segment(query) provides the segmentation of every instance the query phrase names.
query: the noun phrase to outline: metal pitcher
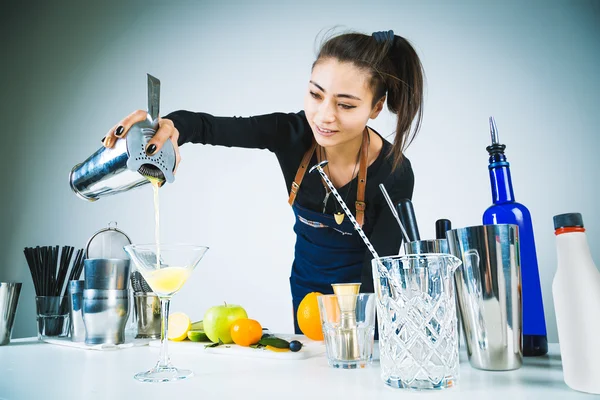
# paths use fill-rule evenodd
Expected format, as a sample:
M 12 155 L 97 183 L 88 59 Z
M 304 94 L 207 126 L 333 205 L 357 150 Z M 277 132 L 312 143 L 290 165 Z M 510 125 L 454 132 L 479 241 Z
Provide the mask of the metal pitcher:
M 147 155 L 145 151 L 147 145 L 158 129 L 158 125 L 160 94 L 160 80 L 148 74 L 148 114 L 146 120 L 134 124 L 129 130 L 126 138 L 117 139 L 114 148 L 102 147 L 82 163 L 76 165 L 71 171 L 69 180 L 72 189 L 80 198 L 90 201 L 94 201 L 102 197 L 126 191 L 150 182 L 148 178 L 155 178 L 162 182 L 172 183 L 174 179 L 173 171 L 175 167 L 176 158 L 173 144 L 168 140 L 157 154 L 151 156 Z

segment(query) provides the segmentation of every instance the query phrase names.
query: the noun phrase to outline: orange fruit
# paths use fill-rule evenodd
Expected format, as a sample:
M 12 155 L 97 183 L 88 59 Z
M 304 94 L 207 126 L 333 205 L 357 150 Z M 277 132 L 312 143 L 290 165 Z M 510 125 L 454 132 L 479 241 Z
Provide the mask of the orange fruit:
M 324 298 L 324 304 L 325 314 L 324 318 L 327 322 L 335 324 L 340 322 L 340 310 L 338 301 L 337 297 L 330 297 L 328 298 Z
M 236 320 L 232 325 L 230 329 L 231 338 L 235 344 L 242 346 L 249 346 L 258 343 L 262 336 L 262 327 L 258 321 L 251 319 L 245 318 L 241 318 Z
M 324 340 L 318 304 L 317 297 L 323 295 L 318 292 L 311 292 L 305 296 L 299 305 L 297 312 L 297 319 L 299 327 L 303 334 L 310 339 L 320 341 Z

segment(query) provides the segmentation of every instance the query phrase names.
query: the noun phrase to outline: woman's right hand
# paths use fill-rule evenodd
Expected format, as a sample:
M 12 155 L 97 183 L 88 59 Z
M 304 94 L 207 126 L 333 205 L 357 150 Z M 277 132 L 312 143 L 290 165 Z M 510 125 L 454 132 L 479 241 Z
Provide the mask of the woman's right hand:
M 170 139 L 173 145 L 176 157 L 176 164 L 173 172 L 175 173 L 181 160 L 179 149 L 177 142 L 179 137 L 179 132 L 171 120 L 167 119 L 159 118 L 159 127 L 156 133 L 146 146 L 146 154 L 151 156 L 160 151 L 166 141 Z M 117 124 L 113 126 L 102 140 L 106 148 L 113 148 L 117 139 L 126 137 L 128 131 L 133 125 L 146 119 L 148 114 L 146 110 L 137 110 L 126 117 Z

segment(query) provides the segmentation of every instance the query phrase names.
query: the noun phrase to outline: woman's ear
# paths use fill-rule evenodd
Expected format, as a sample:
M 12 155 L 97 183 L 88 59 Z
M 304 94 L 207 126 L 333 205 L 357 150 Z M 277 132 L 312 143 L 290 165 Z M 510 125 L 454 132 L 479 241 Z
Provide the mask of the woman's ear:
M 375 105 L 372 110 L 369 116 L 370 119 L 375 119 L 379 114 L 382 110 L 386 99 L 386 96 L 383 96 Z

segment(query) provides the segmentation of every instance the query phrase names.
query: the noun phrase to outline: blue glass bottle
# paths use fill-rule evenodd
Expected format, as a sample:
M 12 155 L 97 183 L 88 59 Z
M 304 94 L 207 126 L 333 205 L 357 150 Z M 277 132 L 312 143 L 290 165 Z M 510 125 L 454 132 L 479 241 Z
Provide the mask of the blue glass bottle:
M 519 226 L 522 285 L 523 321 L 523 356 L 538 356 L 546 354 L 548 350 L 546 327 L 533 230 L 532 222 L 530 213 L 525 206 L 515 201 L 509 164 L 504 153 L 506 146 L 499 143 L 497 129 L 494 119 L 490 116 L 490 128 L 492 139 L 492 145 L 486 148 L 489 154 L 489 174 L 491 183 L 493 204 L 485 212 L 483 216 L 483 224 L 515 224 Z

